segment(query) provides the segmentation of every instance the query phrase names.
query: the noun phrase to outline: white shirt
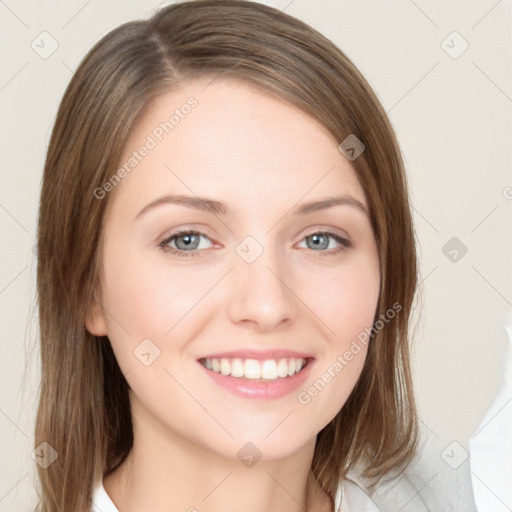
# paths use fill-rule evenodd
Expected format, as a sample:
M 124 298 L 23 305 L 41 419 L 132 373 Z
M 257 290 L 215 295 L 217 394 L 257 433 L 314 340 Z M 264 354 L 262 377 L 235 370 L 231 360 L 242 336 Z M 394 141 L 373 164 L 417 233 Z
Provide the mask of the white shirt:
M 379 512 L 379 509 L 363 490 L 363 489 L 351 480 L 345 479 L 338 488 L 335 500 L 335 512 Z M 120 512 L 104 489 L 102 481 L 94 488 L 93 497 L 93 505 L 92 512 Z

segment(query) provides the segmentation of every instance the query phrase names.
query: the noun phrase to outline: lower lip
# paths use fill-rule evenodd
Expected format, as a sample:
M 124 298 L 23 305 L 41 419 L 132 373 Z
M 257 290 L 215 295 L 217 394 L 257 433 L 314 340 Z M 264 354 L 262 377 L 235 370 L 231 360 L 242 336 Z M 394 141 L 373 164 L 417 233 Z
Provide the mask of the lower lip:
M 208 369 L 199 363 L 201 367 L 207 374 L 213 382 L 227 389 L 236 395 L 246 398 L 265 399 L 278 399 L 292 392 L 304 383 L 310 373 L 313 360 L 308 360 L 306 366 L 299 372 L 291 376 L 283 378 L 278 378 L 272 381 L 262 382 L 252 381 L 220 374 Z

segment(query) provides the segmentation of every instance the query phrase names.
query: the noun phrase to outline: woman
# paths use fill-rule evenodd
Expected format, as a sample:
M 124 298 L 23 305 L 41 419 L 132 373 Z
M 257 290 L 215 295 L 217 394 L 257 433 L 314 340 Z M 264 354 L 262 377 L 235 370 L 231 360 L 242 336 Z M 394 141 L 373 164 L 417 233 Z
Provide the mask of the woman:
M 100 510 L 338 510 L 378 510 L 361 488 L 348 478 L 349 470 L 374 485 L 383 477 L 400 473 L 414 455 L 417 443 L 417 424 L 410 372 L 408 326 L 416 285 L 416 252 L 403 163 L 391 125 L 370 86 L 342 52 L 311 27 L 268 6 L 240 0 L 199 0 L 166 6 L 147 21 L 129 22 L 107 34 L 84 58 L 64 95 L 52 134 L 43 177 L 38 232 L 38 286 L 41 334 L 42 378 L 36 429 L 36 447 L 46 441 L 57 455 L 51 463 L 39 466 L 41 511 Z

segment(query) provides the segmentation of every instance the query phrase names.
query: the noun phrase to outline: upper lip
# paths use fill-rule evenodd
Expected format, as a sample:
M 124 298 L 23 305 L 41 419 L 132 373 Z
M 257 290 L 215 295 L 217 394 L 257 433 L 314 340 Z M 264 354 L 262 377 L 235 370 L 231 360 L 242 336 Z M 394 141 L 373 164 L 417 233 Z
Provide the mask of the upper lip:
M 312 359 L 312 356 L 303 352 L 281 349 L 276 349 L 272 350 L 240 350 L 221 352 L 206 355 L 198 359 L 223 359 L 221 358 L 232 359 L 236 358 L 245 359 L 253 359 L 262 361 L 265 360 L 273 359 L 277 360 L 287 358 L 293 358 Z

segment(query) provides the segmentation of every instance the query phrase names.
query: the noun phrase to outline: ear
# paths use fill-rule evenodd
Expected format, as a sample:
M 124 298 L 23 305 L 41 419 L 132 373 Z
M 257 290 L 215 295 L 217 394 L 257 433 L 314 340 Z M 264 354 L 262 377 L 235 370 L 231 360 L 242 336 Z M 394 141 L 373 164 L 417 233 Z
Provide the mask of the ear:
M 87 311 L 86 319 L 85 324 L 88 331 L 92 334 L 98 336 L 107 336 L 107 324 L 105 315 L 102 307 L 100 303 L 94 298 L 92 298 Z

